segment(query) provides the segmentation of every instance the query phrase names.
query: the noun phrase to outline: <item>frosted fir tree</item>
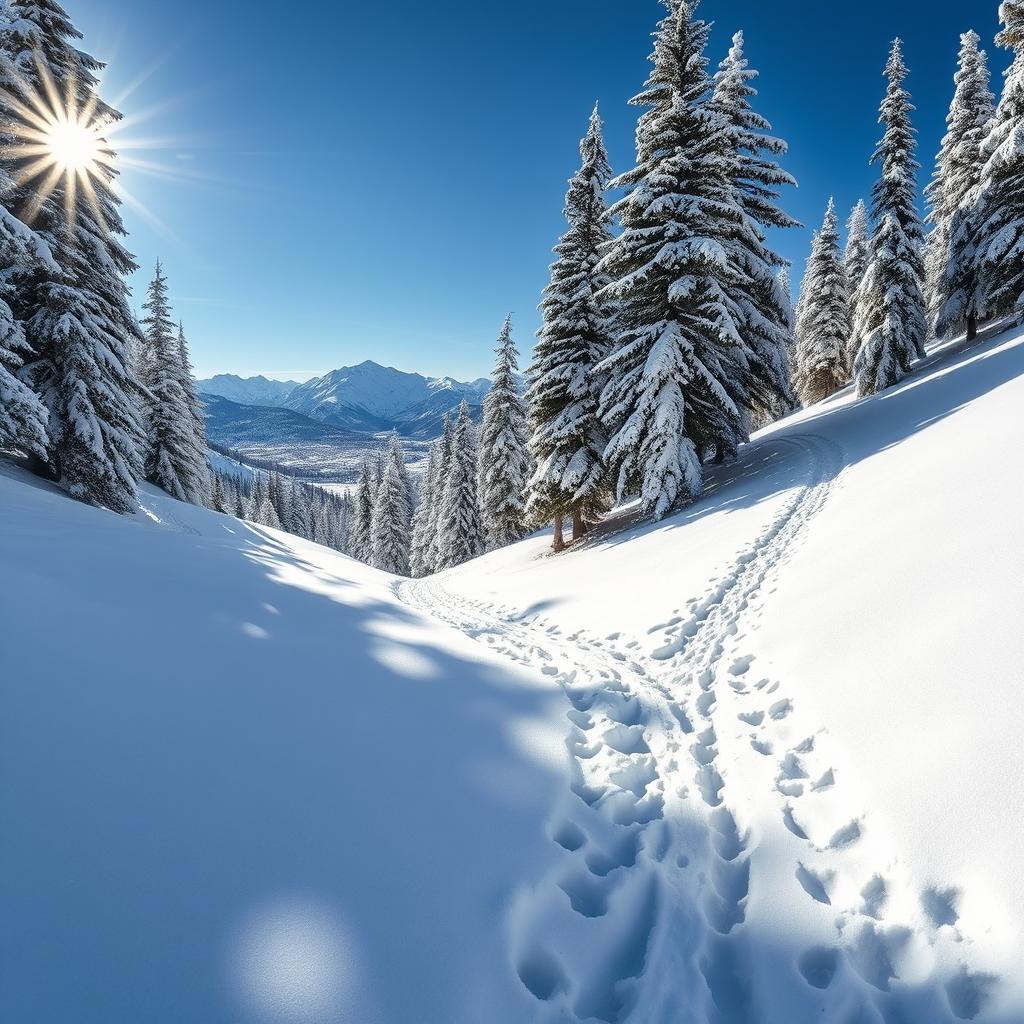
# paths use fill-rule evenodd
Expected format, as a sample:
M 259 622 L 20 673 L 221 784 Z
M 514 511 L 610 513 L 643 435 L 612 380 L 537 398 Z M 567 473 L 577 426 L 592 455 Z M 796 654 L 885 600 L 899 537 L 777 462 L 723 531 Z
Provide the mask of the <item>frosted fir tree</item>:
M 740 272 L 730 243 L 744 219 L 731 179 L 729 124 L 704 101 L 709 89 L 705 51 L 710 26 L 692 16 L 689 3 L 670 0 L 668 14 L 658 25 L 650 75 L 644 91 L 630 102 L 647 108 L 637 122 L 637 165 L 611 184 L 628 192 L 611 209 L 623 228 L 599 266 L 613 278 L 605 294 L 619 304 L 613 353 L 597 368 L 609 378 L 601 398 L 601 413 L 611 434 L 605 457 L 613 470 L 618 496 L 639 492 L 642 511 L 658 519 L 702 493 L 702 454 L 732 455 L 748 436 L 747 354 L 742 334 L 743 315 L 735 300 Z
M 479 439 L 478 480 L 483 525 L 488 546 L 492 548 L 502 547 L 520 540 L 527 532 L 524 521 L 527 485 L 530 475 L 530 459 L 527 447 L 526 407 L 519 389 L 517 351 L 512 336 L 512 320 L 508 315 L 498 339 L 496 364 L 483 405 L 483 416 Z
M 351 557 L 368 564 L 372 557 L 372 528 L 373 510 L 376 490 L 373 480 L 374 472 L 369 460 L 365 460 L 355 492 L 353 511 L 349 524 L 348 549 Z
M 880 121 L 886 130 L 871 160 L 881 167 L 881 177 L 874 187 L 872 213 L 875 226 L 872 237 L 870 261 L 858 294 L 854 332 L 857 349 L 854 370 L 858 396 L 871 395 L 898 382 L 909 370 L 913 358 L 923 356 L 927 327 L 923 294 L 923 229 L 916 205 L 916 133 L 911 124 L 912 106 L 909 93 L 903 87 L 908 71 L 903 60 L 901 40 L 895 41 L 885 70 L 889 85 L 881 107 Z
M 943 139 L 932 180 L 924 191 L 930 209 L 927 219 L 931 226 L 926 248 L 926 298 L 934 332 L 939 338 L 965 329 L 969 341 L 974 339 L 984 306 L 976 262 L 978 224 L 977 196 L 984 166 L 982 146 L 991 128 L 995 110 L 986 55 L 979 47 L 979 36 L 973 31 L 962 35 L 953 97 L 947 118 L 947 132 Z
M 556 257 L 541 304 L 543 319 L 528 375 L 529 449 L 536 466 L 529 485 L 528 517 L 539 524 L 554 521 L 554 548 L 562 548 L 562 518 L 572 518 L 574 540 L 610 506 L 611 494 L 603 457 L 608 438 L 598 413 L 601 381 L 595 368 L 611 351 L 613 307 L 603 293 L 610 282 L 608 276 L 597 268 L 611 237 L 605 193 L 611 176 L 598 110 L 595 106 L 586 136 L 580 142 L 581 167 L 570 180 L 563 211 L 569 226 L 554 250 Z
M 195 504 L 206 504 L 208 500 L 208 481 L 205 446 L 196 436 L 195 397 L 191 382 L 185 387 L 181 347 L 170 315 L 166 279 L 159 262 L 148 290 L 148 297 L 143 306 L 146 314 L 140 322 L 144 332 L 144 343 L 148 361 L 152 368 L 149 446 L 146 459 L 147 478 L 175 498 Z
M 1014 59 L 1005 74 L 1002 93 L 991 129 L 982 146 L 984 162 L 979 190 L 976 264 L 980 273 L 986 316 L 1020 315 L 1024 308 L 1024 1 L 1005 0 L 998 11 L 1004 27 L 996 38 L 997 45 L 1014 51 Z
M 121 116 L 97 96 L 97 72 L 103 65 L 75 47 L 80 36 L 61 6 L 50 0 L 9 0 L 0 32 L 0 50 L 8 58 L 0 68 L 0 116 L 13 143 L 0 157 L 0 169 L 18 182 L 5 201 L 14 216 L 32 228 L 46 244 L 58 269 L 38 267 L 17 281 L 16 318 L 23 322 L 32 353 L 22 373 L 48 409 L 50 443 L 43 471 L 76 498 L 123 513 L 135 510 L 145 437 L 140 411 L 141 394 L 132 359 L 134 320 L 129 304 L 126 278 L 137 266 L 118 240 L 124 234 L 109 153 L 89 168 L 90 188 L 69 188 L 70 175 L 54 172 L 45 161 L 28 161 L 18 156 L 18 146 L 30 139 L 33 126 L 26 112 L 39 104 L 72 105 L 100 126 Z
M 437 445 L 431 447 L 426 469 L 421 480 L 411 526 L 410 559 L 410 575 L 414 578 L 421 578 L 430 574 L 433 570 L 432 552 L 433 544 L 432 528 L 433 514 L 433 489 L 436 472 Z
M 36 260 L 32 253 L 34 240 L 27 228 L 0 206 L 0 448 L 12 449 L 45 462 L 49 445 L 47 426 L 48 412 L 34 392 L 17 376 L 31 350 L 26 340 L 24 326 L 16 317 L 10 303 L 15 301 L 15 287 L 13 280 L 18 273 L 28 273 Z
M 372 563 L 378 569 L 398 576 L 409 576 L 412 506 L 412 489 L 405 462 L 405 455 L 397 434 L 392 432 L 385 458 L 383 475 L 378 488 L 371 529 Z
M 440 503 L 438 537 L 438 568 L 447 568 L 461 564 L 483 554 L 485 544 L 477 481 L 477 446 L 476 429 L 471 419 L 468 403 L 464 401 L 460 405 L 458 418 L 452 436 L 449 469 Z
M 443 417 L 442 434 L 433 447 L 433 472 L 428 485 L 432 499 L 429 523 L 426 528 L 430 546 L 424 553 L 425 562 L 430 566 L 430 572 L 436 572 L 441 566 L 441 550 L 440 541 L 441 519 L 444 497 L 451 472 L 451 464 L 455 433 L 455 425 L 450 415 L 446 412 Z
M 859 288 L 866 272 L 869 261 L 870 249 L 870 234 L 867 207 L 863 200 L 858 200 L 851 212 L 846 224 L 847 238 L 843 259 L 847 276 L 849 295 L 854 295 Z
M 830 199 L 822 226 L 815 239 L 805 278 L 801 326 L 794 356 L 794 385 L 804 406 L 823 400 L 849 381 L 848 349 L 851 332 L 851 323 L 847 273 L 840 249 L 840 237 L 834 201 Z
M 730 177 L 737 201 L 747 218 L 737 227 L 735 242 L 739 270 L 737 298 L 743 322 L 743 335 L 748 348 L 749 394 L 754 425 L 766 425 L 792 409 L 795 403 L 789 384 L 789 354 L 793 339 L 791 323 L 791 297 L 779 286 L 778 271 L 785 261 L 765 244 L 767 229 L 801 226 L 778 206 L 779 187 L 797 185 L 796 180 L 774 160 L 788 151 L 787 143 L 771 135 L 771 124 L 750 105 L 758 93 L 753 84 L 758 75 L 745 57 L 743 32 L 733 35 L 732 46 L 715 77 L 711 105 L 727 122 L 732 167 Z
M 188 341 L 184 332 L 183 324 L 179 323 L 177 336 L 179 379 L 189 413 L 191 428 L 191 440 L 200 486 L 197 491 L 199 499 L 195 504 L 206 504 L 209 496 L 209 468 L 207 459 L 208 443 L 203 406 L 197 395 Z

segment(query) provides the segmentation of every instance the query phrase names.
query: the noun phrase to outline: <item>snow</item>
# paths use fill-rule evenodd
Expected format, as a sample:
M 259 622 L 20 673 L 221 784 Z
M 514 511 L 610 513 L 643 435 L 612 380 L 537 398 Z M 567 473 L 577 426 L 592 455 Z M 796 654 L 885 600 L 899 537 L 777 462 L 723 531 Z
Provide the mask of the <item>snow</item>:
M 1018 1024 L 1024 1017 L 1024 884 L 1019 839 L 1024 812 L 1021 760 L 1024 556 L 1020 524 L 1024 332 L 944 345 L 896 387 L 860 402 L 847 390 L 756 435 L 734 464 L 710 469 L 702 499 L 658 524 L 630 524 L 630 509 L 557 558 L 542 534 L 425 580 L 399 581 L 311 543 L 143 492 L 144 513 L 128 520 L 77 504 L 14 468 L 0 468 L 0 619 L 7 629 L 0 794 L 1 1017 L 35 1022 L 124 1020 L 240 1022 L 618 1022 L 634 1024 L 954 1024 Z
M 672 928 L 663 909 L 651 925 L 631 1021 L 673 1020 L 669 984 L 695 986 L 698 1020 L 833 1021 L 876 1005 L 890 1021 L 1020 1021 L 1024 1012 L 1024 899 L 1019 838 L 1024 812 L 1024 773 L 1021 769 L 1024 562 L 1019 513 L 1024 490 L 1014 467 L 1024 438 L 1018 410 L 1024 395 L 1024 337 L 1017 331 L 971 347 L 947 345 L 900 386 L 863 402 L 843 393 L 757 435 L 735 466 L 711 471 L 703 500 L 663 523 L 603 534 L 560 558 L 548 557 L 549 536 L 541 535 L 420 584 L 424 603 L 544 670 L 550 663 L 586 712 L 573 730 L 589 785 L 613 794 L 631 772 L 650 772 L 645 798 L 663 793 L 664 805 L 643 834 L 641 848 L 665 853 L 640 858 L 630 871 L 655 878 L 661 895 L 682 890 L 702 912 L 685 928 L 696 957 L 670 956 L 664 944 Z M 573 943 L 607 941 L 623 924 L 614 914 L 591 921 L 590 934 L 563 945 L 549 918 L 564 912 L 554 889 L 538 896 L 535 911 L 552 929 L 547 952 L 562 964 L 568 1009 L 593 985 Z M 636 706 L 635 717 L 652 755 L 626 756 L 609 751 L 606 679 L 614 672 Z M 722 823 L 742 847 L 730 860 L 708 851 L 707 836 L 722 842 Z M 599 815 L 578 803 L 572 825 L 585 833 Z M 722 883 L 694 882 L 693 869 Z M 749 984 L 749 1004 L 736 977 Z
M 130 520 L 81 505 L 0 461 L 0 621 L 4 623 L 0 867 L 0 1019 L 42 1023 L 106 1024 L 144 1017 L 153 1022 L 520 1021 L 529 998 L 507 963 L 503 912 L 523 878 L 548 871 L 555 855 L 544 822 L 561 786 L 561 701 L 544 679 L 508 667 L 477 645 L 401 605 L 392 592 L 392 578 L 309 542 L 177 502 L 144 486 L 141 513 Z

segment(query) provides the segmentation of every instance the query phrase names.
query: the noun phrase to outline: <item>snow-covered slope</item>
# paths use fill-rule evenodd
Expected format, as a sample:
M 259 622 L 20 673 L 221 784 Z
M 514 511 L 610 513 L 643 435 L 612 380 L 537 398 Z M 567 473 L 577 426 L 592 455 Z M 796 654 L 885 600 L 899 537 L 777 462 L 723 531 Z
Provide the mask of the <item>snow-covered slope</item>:
M 1022 631 L 1024 334 L 1008 334 L 970 346 L 950 345 L 896 389 L 860 403 L 845 394 L 764 431 L 734 465 L 714 471 L 702 501 L 656 526 L 618 522 L 556 559 L 540 536 L 427 580 L 399 582 L 307 542 L 176 503 L 149 489 L 134 522 L 78 505 L 13 469 L 0 470 L 0 621 L 4 628 L 0 755 L 0 1019 L 39 1022 L 266 1022 L 750 1024 L 1019 1024 L 1024 1018 L 1024 932 Z
M 429 580 L 404 585 L 406 598 L 564 686 L 573 783 L 556 817 L 561 865 L 537 881 L 516 922 L 522 948 L 532 949 L 534 967 L 526 973 L 543 1020 L 773 1022 L 873 1022 L 1024 1021 L 1024 859 L 1019 845 L 1024 816 L 1024 673 L 1024 546 L 1020 454 L 1024 449 L 1024 339 L 1013 333 L 969 347 L 949 346 L 897 388 L 863 402 L 842 394 L 763 433 L 735 465 L 713 475 L 706 498 L 674 519 L 600 536 L 559 558 L 547 557 L 548 537 L 535 538 Z
M 197 389 L 201 394 L 219 396 L 245 405 L 272 406 L 282 405 L 285 398 L 299 385 L 294 381 L 280 381 L 260 376 L 245 378 L 232 374 L 220 374 L 210 378 L 196 381 Z
M 524 878 L 549 870 L 555 857 L 543 825 L 561 785 L 560 697 L 543 677 L 512 670 L 477 645 L 398 603 L 390 578 L 316 545 L 184 505 L 148 488 L 135 521 L 79 505 L 0 461 L 0 763 L 0 1019 L 21 1024 L 324 1022 L 521 1022 L 530 1005 L 507 959 L 502 915 Z

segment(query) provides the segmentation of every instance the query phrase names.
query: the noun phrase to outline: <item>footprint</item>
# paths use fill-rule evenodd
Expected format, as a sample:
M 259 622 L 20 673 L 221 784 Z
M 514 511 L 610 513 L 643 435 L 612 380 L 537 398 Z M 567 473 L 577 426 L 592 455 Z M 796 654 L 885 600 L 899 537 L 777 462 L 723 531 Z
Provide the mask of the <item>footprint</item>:
M 772 704 L 769 709 L 769 716 L 774 720 L 778 721 L 783 719 L 789 715 L 793 709 L 792 701 L 788 699 L 782 699 Z
M 517 966 L 517 973 L 523 984 L 534 997 L 542 1001 L 548 1001 L 558 994 L 568 990 L 568 979 L 558 959 L 543 947 L 537 946 L 526 953 L 521 957 Z
M 988 974 L 972 973 L 965 967 L 961 967 L 960 972 L 946 984 L 946 994 L 952 1011 L 957 1018 L 963 1020 L 973 1020 L 982 1012 L 998 982 L 998 977 Z
M 954 888 L 941 889 L 934 887 L 929 887 L 922 892 L 920 898 L 922 907 L 932 926 L 938 928 L 947 925 L 952 926 L 956 924 L 959 918 L 957 907 L 960 896 L 960 891 Z
M 832 905 L 825 884 L 824 879 L 831 876 L 820 873 L 806 867 L 802 862 L 798 862 L 796 877 L 804 891 L 816 901 L 825 905 Z
M 877 920 L 882 918 L 888 899 L 888 887 L 884 878 L 876 874 L 861 890 L 862 903 L 861 912 L 867 916 Z
M 800 972 L 809 985 L 820 990 L 827 989 L 832 982 L 837 971 L 839 959 L 839 951 L 834 947 L 815 946 L 807 950 L 800 955 L 797 965 Z

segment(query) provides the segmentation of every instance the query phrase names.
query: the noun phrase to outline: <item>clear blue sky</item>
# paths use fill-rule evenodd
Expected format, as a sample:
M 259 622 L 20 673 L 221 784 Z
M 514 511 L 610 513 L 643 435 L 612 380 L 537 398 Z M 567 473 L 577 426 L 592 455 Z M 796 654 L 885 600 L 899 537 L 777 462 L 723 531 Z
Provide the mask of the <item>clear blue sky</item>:
M 156 257 L 163 259 L 177 313 L 186 323 L 198 375 L 222 372 L 304 377 L 368 358 L 405 369 L 468 378 L 489 373 L 493 344 L 506 311 L 513 310 L 523 359 L 540 320 L 536 310 L 561 222 L 562 199 L 592 103 L 600 99 L 614 168 L 630 166 L 636 112 L 625 103 L 645 81 L 651 32 L 662 9 L 654 0 L 519 0 L 515 3 L 312 0 L 293 5 L 245 0 L 180 0 L 173 4 L 64 0 L 86 37 L 84 47 L 110 63 L 103 92 L 114 100 L 135 83 L 120 107 L 139 121 L 128 134 L 154 143 L 136 155 L 170 170 L 156 177 L 127 169 L 125 183 L 150 214 L 125 209 L 131 248 L 144 267 L 134 285 L 137 303 Z M 792 147 L 786 163 L 801 183 L 785 197 L 785 207 L 809 227 L 780 234 L 775 245 L 802 270 L 810 233 L 833 192 L 843 215 L 858 197 L 868 195 L 875 173 L 867 162 L 879 131 L 876 121 L 889 42 L 903 36 L 927 175 L 944 127 L 960 32 L 973 27 L 981 34 L 998 77 L 1009 57 L 992 47 L 998 0 L 864 0 L 854 7 L 803 0 L 703 0 L 701 14 L 715 22 L 711 54 L 716 65 L 736 28 L 745 29 L 750 60 L 762 72 L 760 109 Z

